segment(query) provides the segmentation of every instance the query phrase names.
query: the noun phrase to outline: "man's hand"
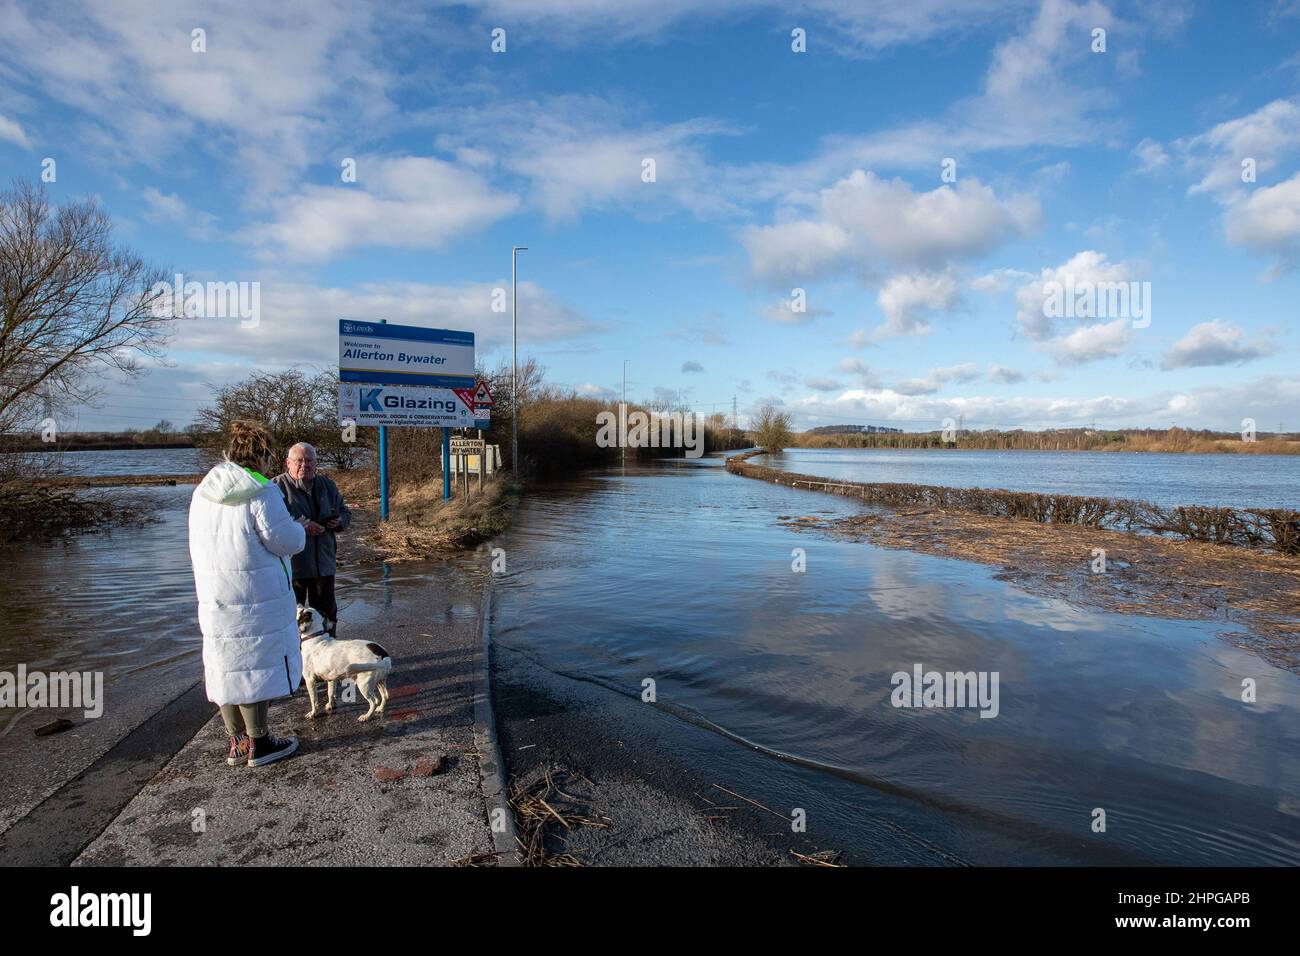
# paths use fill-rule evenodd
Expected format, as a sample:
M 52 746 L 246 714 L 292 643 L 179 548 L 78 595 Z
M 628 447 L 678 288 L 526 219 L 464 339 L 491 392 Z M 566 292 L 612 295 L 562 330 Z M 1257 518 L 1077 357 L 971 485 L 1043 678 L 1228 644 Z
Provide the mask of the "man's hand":
M 310 519 L 305 522 L 304 527 L 307 534 L 311 536 L 316 536 L 325 533 L 325 527 L 318 523 Z
M 336 517 L 329 520 L 325 523 L 324 527 L 330 530 L 334 530 L 338 528 L 341 522 L 341 519 Z

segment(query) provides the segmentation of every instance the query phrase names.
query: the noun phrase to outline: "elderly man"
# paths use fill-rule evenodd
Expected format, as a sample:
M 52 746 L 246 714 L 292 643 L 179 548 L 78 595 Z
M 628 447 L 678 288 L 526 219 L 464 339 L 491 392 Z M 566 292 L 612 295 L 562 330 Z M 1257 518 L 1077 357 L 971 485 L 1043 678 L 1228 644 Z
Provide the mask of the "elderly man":
M 347 529 L 350 523 L 350 512 L 334 482 L 317 473 L 316 450 L 308 443 L 297 443 L 290 448 L 286 461 L 286 472 L 272 479 L 282 492 L 291 516 L 303 525 L 307 535 L 305 548 L 292 557 L 293 589 L 299 603 L 312 607 L 328 620 L 333 634 L 337 621 L 337 606 L 335 598 L 336 551 L 336 533 Z

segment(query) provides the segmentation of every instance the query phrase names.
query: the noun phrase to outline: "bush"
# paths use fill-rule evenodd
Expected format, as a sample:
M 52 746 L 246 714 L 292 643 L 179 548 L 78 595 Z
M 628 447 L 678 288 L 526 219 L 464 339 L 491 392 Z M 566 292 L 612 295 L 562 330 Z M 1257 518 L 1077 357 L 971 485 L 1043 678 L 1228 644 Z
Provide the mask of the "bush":
M 355 442 L 345 442 L 338 421 L 338 376 L 330 371 L 310 372 L 295 368 L 284 372 L 257 372 L 241 382 L 214 389 L 214 404 L 199 410 L 191 432 L 199 446 L 219 450 L 226 446 L 230 422 L 241 419 L 261 422 L 270 430 L 282 458 L 294 443 L 307 442 L 315 447 L 322 465 L 343 470 L 357 467 L 366 457 L 369 444 L 376 440 L 374 429 L 357 428 Z

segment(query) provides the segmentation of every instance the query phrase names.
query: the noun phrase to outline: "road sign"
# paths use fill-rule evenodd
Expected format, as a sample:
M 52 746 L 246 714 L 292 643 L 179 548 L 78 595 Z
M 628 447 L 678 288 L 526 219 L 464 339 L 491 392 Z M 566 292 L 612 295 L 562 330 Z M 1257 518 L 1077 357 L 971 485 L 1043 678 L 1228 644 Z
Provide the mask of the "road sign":
M 490 407 L 478 407 L 474 414 L 474 427 L 480 429 L 488 429 L 491 425 L 491 411 Z
M 467 409 L 473 412 L 475 405 L 473 388 L 456 388 L 452 390 Z
M 339 381 L 471 389 L 475 389 L 474 333 L 468 332 L 352 320 L 339 320 Z
M 485 381 L 479 380 L 477 388 L 474 398 L 476 407 L 480 408 L 494 406 L 494 400 L 488 387 Z
M 338 385 L 340 424 L 350 420 L 361 426 L 452 427 L 474 427 L 474 413 L 452 389 L 415 386 L 401 386 L 345 382 Z
M 458 438 L 452 437 L 451 442 L 450 451 L 452 455 L 480 455 L 484 453 L 485 443 L 485 439 L 467 438 Z

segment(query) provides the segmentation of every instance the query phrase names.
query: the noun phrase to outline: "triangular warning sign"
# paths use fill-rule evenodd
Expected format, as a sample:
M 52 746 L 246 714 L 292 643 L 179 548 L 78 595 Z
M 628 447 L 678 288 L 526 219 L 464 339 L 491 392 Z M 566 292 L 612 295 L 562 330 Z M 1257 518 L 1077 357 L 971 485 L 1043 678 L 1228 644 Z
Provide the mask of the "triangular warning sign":
M 474 397 L 475 406 L 486 407 L 494 405 L 494 401 L 486 382 L 479 380 Z
M 473 412 L 475 408 L 475 390 L 468 388 L 454 388 L 452 390 L 467 408 L 469 411 Z

